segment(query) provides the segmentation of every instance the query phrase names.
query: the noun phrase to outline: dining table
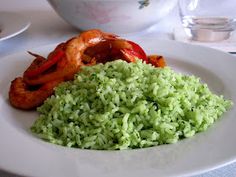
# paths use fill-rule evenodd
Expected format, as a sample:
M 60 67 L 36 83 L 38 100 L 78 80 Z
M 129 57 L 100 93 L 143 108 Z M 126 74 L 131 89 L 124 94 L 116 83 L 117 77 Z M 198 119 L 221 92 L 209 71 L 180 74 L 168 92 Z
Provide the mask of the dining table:
M 55 12 L 46 0 L 40 0 L 36 1 L 28 0 L 7 0 L 1 1 L 0 12 L 11 12 L 16 13 L 22 16 L 30 22 L 28 29 L 21 33 L 13 37 L 0 41 L 0 60 L 5 57 L 12 54 L 19 52 L 33 50 L 33 49 L 41 46 L 60 43 L 80 33 L 80 31 L 67 23 Z M 127 34 L 128 38 L 146 37 L 150 37 L 158 39 L 174 40 L 173 28 L 180 25 L 180 21 L 178 13 L 178 9 L 176 6 L 170 13 L 155 24 L 151 27 L 143 31 L 133 34 Z M 197 174 L 193 177 L 236 177 L 236 162 L 228 164 L 219 168 L 213 169 L 209 171 Z M 4 169 L 0 169 L 0 177 L 20 177 L 20 175 L 5 171 Z M 14 21 L 9 21 L 9 23 L 14 23 Z M 236 51 L 232 51 L 232 55 L 233 53 Z M 1 26 L 1 20 L 0 23 Z

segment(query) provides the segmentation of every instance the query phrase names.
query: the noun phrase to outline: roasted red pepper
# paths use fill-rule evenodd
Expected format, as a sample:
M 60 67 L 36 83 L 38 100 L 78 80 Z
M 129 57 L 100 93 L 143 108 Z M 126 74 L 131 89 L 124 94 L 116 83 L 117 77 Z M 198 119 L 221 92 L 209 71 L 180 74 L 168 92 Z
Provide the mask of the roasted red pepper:
M 24 73 L 24 76 L 27 77 L 31 78 L 36 76 L 42 73 L 47 70 L 52 66 L 58 62 L 64 55 L 64 51 L 62 50 L 57 50 L 53 53 L 52 53 L 50 57 L 47 58 L 49 59 L 44 60 L 33 68 L 28 70 Z M 37 57 L 38 55 L 36 56 L 35 54 L 29 53 L 32 55 Z
M 130 52 L 129 53 L 134 55 L 140 59 L 144 60 L 144 61 L 148 62 L 147 56 L 143 49 L 137 44 L 131 41 L 128 41 L 128 43 L 132 45 L 133 50 L 131 51 L 130 49 L 126 49 Z

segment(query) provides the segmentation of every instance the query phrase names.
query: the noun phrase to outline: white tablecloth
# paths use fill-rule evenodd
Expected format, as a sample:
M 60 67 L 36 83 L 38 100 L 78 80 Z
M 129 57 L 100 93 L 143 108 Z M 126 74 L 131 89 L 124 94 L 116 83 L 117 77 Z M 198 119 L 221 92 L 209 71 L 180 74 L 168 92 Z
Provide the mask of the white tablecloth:
M 58 43 L 67 39 L 72 36 L 77 35 L 78 31 L 67 24 L 55 13 L 49 5 L 46 0 L 40 0 L 36 1 L 28 0 L 9 0 L 1 2 L 0 11 L 16 12 L 27 17 L 31 21 L 31 25 L 28 30 L 17 36 L 7 40 L 0 42 L 0 59 L 10 54 L 21 51 L 26 51 L 33 48 L 36 48 L 43 45 L 52 44 Z M 142 33 L 142 35 L 147 36 L 154 36 L 158 38 L 173 39 L 172 32 L 175 25 L 180 23 L 178 17 L 177 8 L 158 24 L 151 28 L 146 33 Z M 236 177 L 236 163 L 234 163 L 218 169 L 216 169 L 200 175 L 194 177 Z M 0 177 L 18 177 L 20 176 L 5 172 L 0 170 Z

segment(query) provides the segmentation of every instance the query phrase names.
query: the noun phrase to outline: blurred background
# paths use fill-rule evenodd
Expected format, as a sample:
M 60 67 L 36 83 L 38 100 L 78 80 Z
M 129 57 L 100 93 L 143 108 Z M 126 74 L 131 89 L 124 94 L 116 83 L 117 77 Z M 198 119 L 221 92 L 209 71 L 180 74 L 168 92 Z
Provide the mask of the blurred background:
M 28 18 L 31 23 L 29 29 L 20 35 L 0 43 L 0 52 L 2 56 L 8 55 L 13 52 L 21 51 L 26 48 L 32 48 L 47 44 L 54 43 L 67 39 L 67 38 L 78 34 L 78 30 L 67 23 L 61 18 L 58 15 L 49 4 L 46 0 L 40 0 L 36 1 L 24 0 L 19 1 L 17 0 L 9 0 L 1 2 L 0 11 L 12 12 L 16 12 L 26 18 Z M 165 18 L 159 20 L 157 24 L 143 31 L 139 32 L 135 32 L 128 35 L 130 37 L 143 35 L 150 36 L 157 36 L 161 38 L 172 39 L 173 32 L 173 28 L 176 24 L 180 24 L 177 5 L 167 14 L 165 12 Z M 136 5 L 137 11 L 139 7 L 138 1 L 134 0 Z M 5 50 L 10 47 L 13 50 Z M 153 13 L 158 12 L 157 8 Z M 24 45 L 19 45 L 20 43 L 24 43 Z M 151 13 L 150 16 L 154 16 Z M 123 27 L 124 30 L 127 27 Z M 146 6 L 145 8 L 141 10 L 145 10 Z
M 21 34 L 3 41 L 0 41 L 0 57 L 3 58 L 3 57 L 16 52 L 24 51 L 44 45 L 59 43 L 59 42 L 64 41 L 73 36 L 79 33 L 79 30 L 73 27 L 63 20 L 55 11 L 52 7 L 53 5 L 55 9 L 61 8 L 54 3 L 59 0 L 50 1 L 51 5 L 45 0 L 39 0 L 35 1 L 29 0 L 1 0 L 0 11 L 17 13 L 29 20 L 31 24 L 29 28 Z M 166 5 L 167 10 L 160 9 L 155 7 L 155 0 L 150 0 L 149 6 L 152 6 L 152 11 L 148 13 L 145 12 L 145 16 L 139 17 L 135 23 L 138 21 L 143 22 L 147 21 L 148 16 L 153 17 L 151 21 L 145 29 L 136 30 L 137 26 L 132 27 L 132 32 L 127 34 L 123 30 L 127 28 L 124 25 L 119 31 L 122 36 L 130 38 L 141 37 L 150 37 L 159 39 L 174 40 L 192 43 L 184 35 L 182 28 L 181 20 L 179 14 L 179 9 L 177 5 L 177 0 L 174 0 Z M 225 177 L 236 177 L 236 163 L 224 167 L 195 177 L 212 177 L 216 176 Z M 222 48 L 228 47 L 227 51 L 236 51 L 236 44 L 234 38 L 222 43 L 208 43 L 204 45 Z M 18 176 L 0 170 L 0 177 L 16 177 Z M 234 7 L 236 7 L 236 0 L 228 0 L 226 4 L 230 4 Z M 139 9 L 140 4 L 136 1 L 131 0 L 130 2 L 137 4 L 137 10 L 145 10 L 148 6 L 141 9 Z M 123 18 L 125 19 L 130 12 L 130 8 L 126 9 L 127 15 L 124 11 Z M 159 18 L 154 16 L 163 14 L 163 17 Z M 222 4 L 221 9 L 228 8 Z M 1 15 L 0 17 L 0 29 L 1 25 Z M 14 23 L 14 21 L 9 21 L 9 23 Z M 65 1 L 65 3 L 69 2 L 72 0 Z M 123 2 L 129 3 L 128 0 Z M 164 5 L 166 0 L 163 0 Z M 153 23 L 151 26 L 150 23 Z

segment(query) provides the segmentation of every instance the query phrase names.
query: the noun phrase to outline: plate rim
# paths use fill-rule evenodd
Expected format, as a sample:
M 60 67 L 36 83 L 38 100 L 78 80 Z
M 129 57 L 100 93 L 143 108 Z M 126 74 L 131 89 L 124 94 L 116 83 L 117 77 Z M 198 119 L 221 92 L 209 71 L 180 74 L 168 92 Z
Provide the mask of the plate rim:
M 31 23 L 27 18 L 20 14 L 15 12 L 8 12 L 2 11 L 1 10 L 0 15 L 3 14 L 7 16 L 9 16 L 10 19 L 13 18 L 13 17 L 19 19 L 16 21 L 20 20 L 24 22 L 25 23 L 19 24 L 18 22 L 18 28 L 13 31 L 15 32 L 10 33 L 4 32 L 8 29 L 3 28 L 3 29 L 0 33 L 0 42 L 11 38 L 16 36 L 22 33 L 28 29 L 30 27 Z M 2 22 L 1 26 L 8 26 L 7 24 L 3 23 Z

